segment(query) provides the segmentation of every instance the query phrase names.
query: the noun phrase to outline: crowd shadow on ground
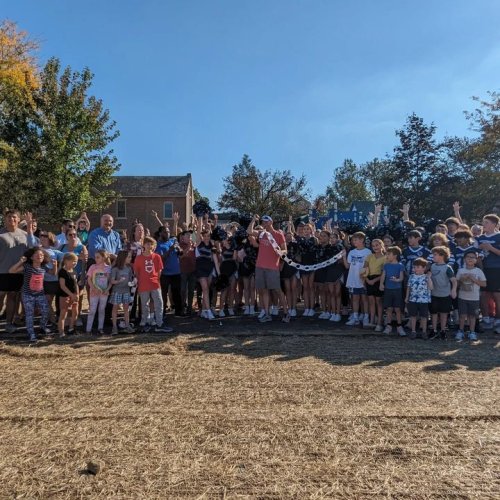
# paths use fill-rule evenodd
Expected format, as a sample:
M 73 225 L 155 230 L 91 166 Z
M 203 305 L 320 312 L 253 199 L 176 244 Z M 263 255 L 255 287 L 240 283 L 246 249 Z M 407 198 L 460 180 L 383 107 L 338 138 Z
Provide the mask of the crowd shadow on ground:
M 272 358 L 277 362 L 285 362 L 309 357 L 313 357 L 333 365 L 344 366 L 362 365 L 372 368 L 381 368 L 399 363 L 423 363 L 423 371 L 434 372 L 458 370 L 462 367 L 475 371 L 488 371 L 500 367 L 500 336 L 490 332 L 481 335 L 478 343 L 456 342 L 453 338 L 453 331 L 447 340 L 429 340 L 402 338 L 395 334 L 387 335 L 314 318 L 298 318 L 284 324 L 277 318 L 271 323 L 260 324 L 257 319 L 238 316 L 206 321 L 193 316 L 184 318 L 169 316 L 168 324 L 174 328 L 173 334 L 145 333 L 125 334 L 112 337 L 108 328 L 106 335 L 97 337 L 93 335 L 79 334 L 61 339 L 56 335 L 43 339 L 36 343 L 28 343 L 24 328 L 11 335 L 5 333 L 4 324 L 0 324 L 0 346 L 22 346 L 39 351 L 51 346 L 65 346 L 76 350 L 93 345 L 109 349 L 124 346 L 170 343 L 180 338 L 188 353 L 200 353 L 243 356 L 250 359 Z

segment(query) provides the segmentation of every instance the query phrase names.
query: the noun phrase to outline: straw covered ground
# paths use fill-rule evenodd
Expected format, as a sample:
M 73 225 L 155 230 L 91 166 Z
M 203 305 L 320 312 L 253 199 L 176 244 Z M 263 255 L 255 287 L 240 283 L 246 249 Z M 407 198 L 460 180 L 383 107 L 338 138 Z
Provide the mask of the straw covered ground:
M 301 319 L 289 325 L 274 323 L 260 327 L 250 320 L 218 321 L 208 324 L 195 319 L 178 321 L 175 335 L 143 335 L 98 339 L 82 336 L 64 342 L 52 340 L 30 347 L 0 333 L 0 498 L 321 498 L 500 498 L 499 338 L 487 333 L 479 345 L 457 344 L 452 341 L 416 341 L 363 333 Z

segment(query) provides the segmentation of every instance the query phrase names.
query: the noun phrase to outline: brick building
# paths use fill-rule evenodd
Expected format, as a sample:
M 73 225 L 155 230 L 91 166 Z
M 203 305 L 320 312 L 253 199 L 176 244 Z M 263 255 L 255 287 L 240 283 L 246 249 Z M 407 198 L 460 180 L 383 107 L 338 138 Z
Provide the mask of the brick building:
M 157 229 L 158 223 L 152 214 L 152 210 L 156 211 L 160 219 L 169 221 L 172 226 L 174 212 L 178 212 L 180 216 L 180 221 L 190 221 L 194 201 L 192 179 L 190 172 L 184 176 L 115 176 L 111 187 L 119 196 L 107 207 L 99 212 L 89 213 L 92 228 L 99 226 L 99 219 L 102 214 L 108 213 L 114 217 L 114 229 L 118 230 L 131 228 L 134 220 L 137 219 L 152 231 Z

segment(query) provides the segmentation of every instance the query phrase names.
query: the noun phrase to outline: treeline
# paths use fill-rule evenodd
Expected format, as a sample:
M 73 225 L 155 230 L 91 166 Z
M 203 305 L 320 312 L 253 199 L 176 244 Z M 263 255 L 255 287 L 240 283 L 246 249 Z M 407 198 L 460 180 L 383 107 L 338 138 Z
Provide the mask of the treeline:
M 473 99 L 479 106 L 473 111 L 464 113 L 477 137 L 448 137 L 441 141 L 436 140 L 436 125 L 427 123 L 414 113 L 408 116 L 403 128 L 396 131 L 397 143 L 391 154 L 358 165 L 349 158 L 333 171 L 333 177 L 322 194 L 313 199 L 312 205 L 319 214 L 326 214 L 337 202 L 338 210 L 347 209 L 353 201 L 360 200 L 372 201 L 391 207 L 395 214 L 406 202 L 411 206 L 410 218 L 420 221 L 429 218 L 448 218 L 453 203 L 458 200 L 462 206 L 462 215 L 469 221 L 478 220 L 500 203 L 500 93 L 490 91 L 488 100 Z M 307 209 L 310 196 L 305 175 L 295 178 L 289 170 L 275 171 L 260 171 L 248 156 L 244 155 L 242 161 L 233 167 L 232 174 L 224 179 L 224 194 L 217 200 L 220 208 L 241 213 L 268 213 L 281 220 L 303 214 Z
M 347 207 L 352 200 L 372 200 L 390 207 L 401 207 L 405 202 L 411 205 L 411 217 L 420 220 L 427 217 L 446 218 L 454 201 L 459 200 L 463 208 L 463 214 L 468 220 L 479 219 L 486 213 L 491 211 L 500 199 L 500 94 L 491 91 L 488 102 L 473 98 L 480 106 L 471 113 L 465 113 L 473 131 L 478 135 L 474 138 L 448 137 L 441 141 L 436 140 L 436 125 L 425 124 L 423 119 L 414 113 L 408 116 L 403 128 L 396 131 L 398 142 L 392 153 L 381 159 L 377 158 L 360 165 L 348 159 L 335 172 L 332 181 L 323 194 L 315 199 L 314 204 L 320 212 L 336 201 L 341 207 Z

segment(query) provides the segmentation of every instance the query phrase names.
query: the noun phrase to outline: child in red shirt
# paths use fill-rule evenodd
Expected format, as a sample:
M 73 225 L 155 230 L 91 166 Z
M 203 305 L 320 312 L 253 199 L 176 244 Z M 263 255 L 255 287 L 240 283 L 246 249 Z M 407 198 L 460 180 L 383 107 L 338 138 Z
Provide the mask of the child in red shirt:
M 156 241 L 152 238 L 145 236 L 143 246 L 143 253 L 137 256 L 134 262 L 134 272 L 138 282 L 138 289 L 141 305 L 141 316 L 140 329 L 144 332 L 148 332 L 147 320 L 149 316 L 149 304 L 151 299 L 153 299 L 156 323 L 155 333 L 169 333 L 174 330 L 163 325 L 163 302 L 161 292 L 160 279 L 160 275 L 163 268 L 163 261 L 159 254 L 154 253 L 156 246 Z

